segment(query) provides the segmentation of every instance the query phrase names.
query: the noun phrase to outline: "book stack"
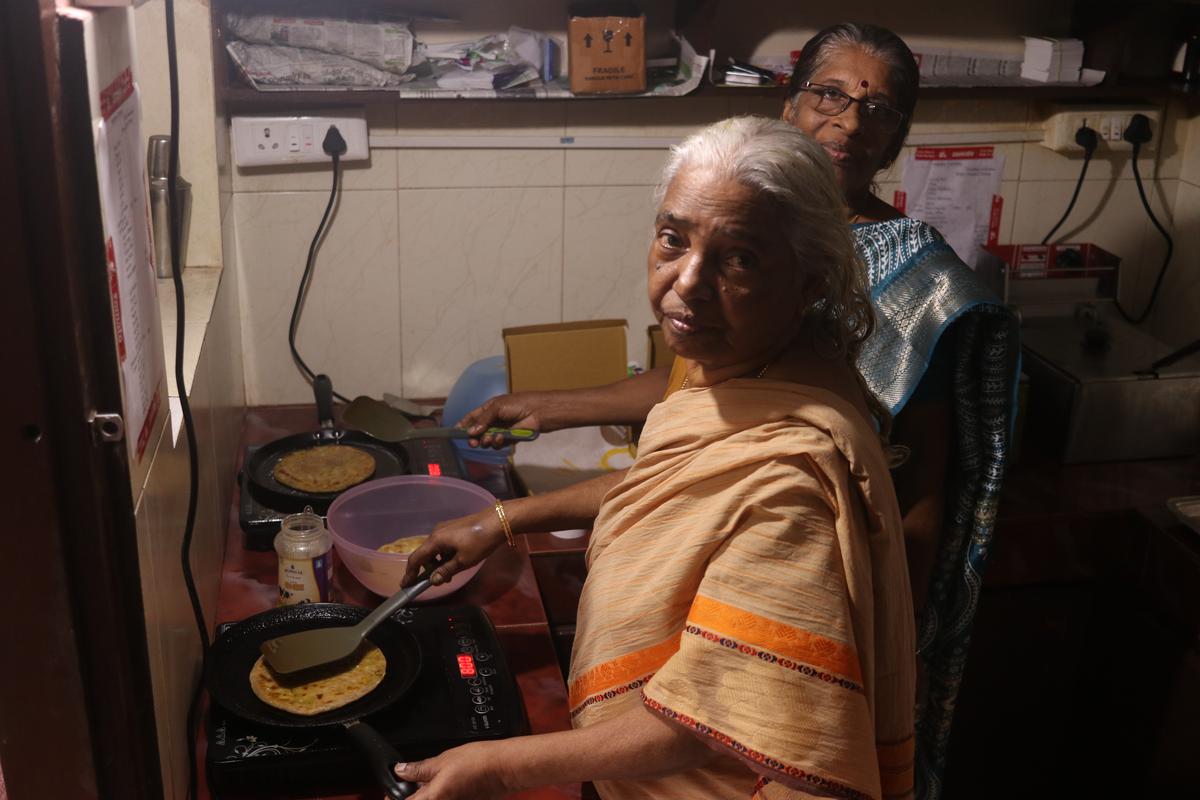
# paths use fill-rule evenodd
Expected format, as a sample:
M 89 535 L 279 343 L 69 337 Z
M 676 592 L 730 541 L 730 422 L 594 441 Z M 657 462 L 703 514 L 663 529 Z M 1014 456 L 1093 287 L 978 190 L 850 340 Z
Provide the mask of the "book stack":
M 1084 50 L 1083 42 L 1079 39 L 1024 36 L 1025 51 L 1020 74 L 1023 79 L 1041 82 L 1079 83 Z

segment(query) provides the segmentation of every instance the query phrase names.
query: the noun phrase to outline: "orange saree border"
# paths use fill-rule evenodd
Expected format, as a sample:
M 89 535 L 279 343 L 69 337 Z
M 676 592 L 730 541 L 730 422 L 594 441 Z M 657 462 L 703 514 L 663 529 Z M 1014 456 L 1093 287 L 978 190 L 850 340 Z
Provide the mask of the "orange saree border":
M 569 709 L 575 709 L 591 696 L 607 689 L 628 684 L 655 672 L 680 648 L 680 632 L 656 645 L 628 653 L 594 667 L 577 677 L 570 685 L 568 703 Z
M 848 645 L 753 613 L 702 595 L 696 595 L 688 615 L 689 621 L 738 640 L 824 669 L 862 684 L 861 670 L 856 651 Z

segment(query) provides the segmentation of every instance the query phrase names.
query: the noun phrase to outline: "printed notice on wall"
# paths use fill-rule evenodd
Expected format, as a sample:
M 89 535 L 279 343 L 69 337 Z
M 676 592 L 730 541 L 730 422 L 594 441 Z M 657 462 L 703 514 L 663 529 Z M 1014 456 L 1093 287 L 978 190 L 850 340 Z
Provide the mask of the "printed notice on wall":
M 976 147 L 919 147 L 905 165 L 901 191 L 895 192 L 894 205 L 908 216 L 925 222 L 935 227 L 964 262 L 974 268 L 978 260 L 981 245 L 997 243 L 1003 201 L 999 192 L 1006 156 L 996 153 L 993 146 Z
M 165 371 L 147 205 L 138 95 L 128 68 L 100 93 L 102 117 L 96 136 L 97 160 L 110 295 L 124 398 L 124 420 L 131 458 L 136 464 L 142 461 L 162 405 L 161 387 Z

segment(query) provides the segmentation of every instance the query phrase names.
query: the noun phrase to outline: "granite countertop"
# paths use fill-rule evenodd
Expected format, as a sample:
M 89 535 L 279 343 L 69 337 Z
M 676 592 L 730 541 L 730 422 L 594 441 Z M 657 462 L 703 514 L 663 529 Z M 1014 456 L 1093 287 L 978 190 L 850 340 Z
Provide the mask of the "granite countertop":
M 448 604 L 480 606 L 495 625 L 503 649 L 515 674 L 532 734 L 570 729 L 566 689 L 558 664 L 547 620 L 530 560 L 529 549 L 523 538 L 516 549 L 501 549 L 491 556 L 467 586 L 445 599 Z M 217 624 L 239 620 L 273 607 L 277 599 L 276 578 L 277 563 L 275 553 L 245 550 L 238 519 L 236 492 L 228 523 L 226 549 L 216 615 Z M 312 429 L 315 415 L 311 406 L 249 409 L 244 426 L 241 446 L 268 442 L 285 435 Z M 369 607 L 377 605 L 382 599 L 367 590 L 335 559 L 333 596 L 336 601 Z M 581 797 L 578 784 L 559 787 L 548 787 L 513 795 L 524 800 L 558 800 Z M 322 796 L 319 800 L 364 800 L 375 795 Z M 202 779 L 200 798 L 211 797 Z M 200 759 L 204 758 L 204 743 L 200 744 Z

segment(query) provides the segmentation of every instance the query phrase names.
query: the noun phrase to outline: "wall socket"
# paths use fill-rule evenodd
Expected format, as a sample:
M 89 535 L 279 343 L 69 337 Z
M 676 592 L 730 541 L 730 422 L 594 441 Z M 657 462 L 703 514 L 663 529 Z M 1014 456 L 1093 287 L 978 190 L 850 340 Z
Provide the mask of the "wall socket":
M 1124 132 L 1134 114 L 1141 113 L 1149 118 L 1152 136 L 1150 141 L 1142 145 L 1142 153 L 1155 150 L 1160 136 L 1161 109 L 1154 106 L 1123 105 L 1119 106 L 1077 106 L 1064 104 L 1052 106 L 1043 124 L 1044 137 L 1042 145 L 1057 152 L 1080 154 L 1084 149 L 1075 142 L 1075 135 L 1078 129 L 1085 125 L 1097 131 L 1099 142 L 1097 153 L 1107 151 L 1131 151 L 1132 145 L 1123 139 Z
M 235 116 L 232 120 L 232 139 L 235 162 L 239 167 L 308 163 L 328 163 L 332 158 L 323 151 L 322 143 L 330 126 L 335 125 L 347 144 L 347 152 L 339 158 L 341 162 L 369 160 L 368 128 L 364 117 L 286 116 Z

